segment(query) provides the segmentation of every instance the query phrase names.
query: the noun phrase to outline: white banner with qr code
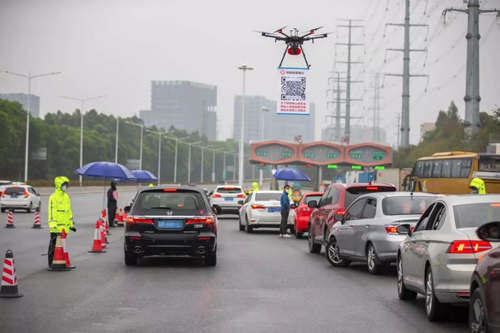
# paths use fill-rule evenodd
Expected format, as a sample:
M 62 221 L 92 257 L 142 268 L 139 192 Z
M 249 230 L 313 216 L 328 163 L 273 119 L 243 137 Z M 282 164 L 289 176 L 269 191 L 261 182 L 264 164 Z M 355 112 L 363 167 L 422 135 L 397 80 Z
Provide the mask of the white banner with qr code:
M 279 107 L 277 111 L 278 114 L 301 115 L 310 115 L 307 100 L 307 84 L 306 86 L 307 78 L 307 70 L 283 69 L 279 69 L 281 88 L 281 93 Z

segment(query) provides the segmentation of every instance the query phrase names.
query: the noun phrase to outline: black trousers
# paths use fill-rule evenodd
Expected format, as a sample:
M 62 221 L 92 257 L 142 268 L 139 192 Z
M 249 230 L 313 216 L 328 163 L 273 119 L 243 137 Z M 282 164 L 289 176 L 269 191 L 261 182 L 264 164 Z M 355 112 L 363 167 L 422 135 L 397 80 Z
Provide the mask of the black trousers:
M 287 210 L 281 210 L 281 216 L 280 233 L 282 234 L 286 234 L 287 232 L 287 225 L 289 213 L 289 209 L 285 209 Z
M 108 204 L 108 221 L 110 226 L 114 226 L 114 221 L 117 207 L 116 204 Z
M 52 265 L 52 263 L 54 255 L 55 248 L 57 236 L 59 234 L 55 233 L 50 233 L 50 238 L 48 250 L 48 267 L 50 268 Z

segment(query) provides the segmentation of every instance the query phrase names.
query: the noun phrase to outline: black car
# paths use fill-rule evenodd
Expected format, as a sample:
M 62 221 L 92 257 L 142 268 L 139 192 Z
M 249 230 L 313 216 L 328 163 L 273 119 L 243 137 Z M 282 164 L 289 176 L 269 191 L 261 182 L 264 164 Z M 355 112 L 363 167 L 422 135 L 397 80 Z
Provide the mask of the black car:
M 493 249 L 482 254 L 479 259 L 471 280 L 469 315 L 470 332 L 500 332 L 500 246 L 493 246 Z M 500 222 L 492 222 L 479 227 L 475 233 L 486 243 L 493 242 L 493 243 L 500 242 Z
M 135 197 L 131 206 L 125 207 L 125 211 L 129 214 L 125 226 L 125 235 L 124 252 L 126 265 L 136 265 L 139 258 L 153 256 L 178 256 L 203 258 L 207 266 L 216 266 L 217 236 L 217 220 L 216 215 L 202 190 L 195 187 L 175 185 L 148 188 L 139 190 Z

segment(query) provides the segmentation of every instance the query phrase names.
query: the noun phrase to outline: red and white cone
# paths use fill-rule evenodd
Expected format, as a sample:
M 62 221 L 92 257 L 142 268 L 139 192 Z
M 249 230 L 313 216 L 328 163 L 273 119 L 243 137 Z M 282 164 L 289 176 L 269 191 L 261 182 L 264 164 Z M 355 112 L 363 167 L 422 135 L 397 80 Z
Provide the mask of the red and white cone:
M 34 222 L 32 228 L 37 229 L 41 228 L 40 217 L 40 213 L 39 211 L 35 211 L 34 220 Z
M 68 251 L 67 248 L 67 241 L 66 243 L 67 236 L 65 231 L 63 228 L 61 236 L 63 251 L 66 269 L 75 269 L 76 267 L 72 265 L 71 264 Z
M 7 298 L 14 298 L 24 296 L 20 292 L 17 283 L 17 278 L 16 274 L 15 263 L 13 253 L 11 250 L 7 250 L 4 261 L 0 291 L 0 297 Z
M 92 253 L 104 253 L 106 252 L 103 248 L 101 244 L 101 234 L 100 225 L 100 221 L 99 219 L 96 223 L 96 228 L 95 228 L 93 244 L 92 249 L 89 251 L 87 252 Z
M 12 210 L 9 210 L 7 218 L 7 221 L 6 228 L 15 228 L 14 221 L 14 215 Z
M 106 246 L 106 236 L 104 222 L 105 221 L 99 220 L 99 225 L 100 239 L 102 248 L 105 248 Z
M 49 268 L 50 271 L 63 271 L 68 270 L 66 267 L 66 261 L 65 259 L 63 245 L 60 234 L 57 234 L 56 242 L 52 264 Z

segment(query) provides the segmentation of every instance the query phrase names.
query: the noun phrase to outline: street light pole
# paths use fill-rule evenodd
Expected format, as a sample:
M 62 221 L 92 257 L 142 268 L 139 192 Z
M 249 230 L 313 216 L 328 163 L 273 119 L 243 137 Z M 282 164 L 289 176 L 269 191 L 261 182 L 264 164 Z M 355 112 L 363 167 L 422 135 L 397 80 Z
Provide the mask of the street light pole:
M 203 183 L 204 179 L 204 148 L 202 147 L 200 147 L 201 151 L 201 163 L 200 180 L 200 184 Z
M 245 113 L 245 98 L 246 90 L 245 92 L 246 86 L 246 71 L 253 70 L 253 68 L 246 65 L 242 65 L 237 68 L 242 71 L 242 101 L 241 106 L 242 104 L 241 119 L 240 135 L 239 154 L 239 185 L 241 186 L 243 185 L 244 175 L 244 135 Z
M 212 183 L 215 183 L 215 164 L 216 152 L 217 151 L 213 150 L 212 163 Z
M 142 166 L 143 148 L 143 141 L 144 125 L 135 123 L 134 122 L 126 121 L 126 123 L 132 125 L 140 127 L 141 131 L 140 138 L 139 157 L 139 170 L 142 170 Z
M 175 142 L 174 160 L 173 183 L 175 184 L 177 181 L 177 170 L 178 152 L 178 140 L 176 137 Z
M 115 147 L 115 163 L 118 163 L 118 154 L 119 136 L 119 117 L 117 117 L 116 120 L 116 130 Z
M 190 142 L 189 146 L 188 155 L 188 176 L 187 183 L 190 184 L 191 182 L 191 155 L 192 145 Z
M 223 155 L 223 175 L 222 179 L 225 184 L 226 178 L 226 153 L 224 150 Z
M 80 119 L 80 168 L 83 166 L 83 121 L 85 111 L 84 108 L 85 102 L 96 99 L 104 98 L 106 96 L 104 95 L 100 95 L 102 96 L 97 96 L 85 98 L 79 98 L 67 96 L 60 96 L 63 98 L 80 102 Z M 79 185 L 82 186 L 82 177 L 80 174 L 79 179 Z
M 261 127 L 261 140 L 264 141 L 265 137 L 265 130 L 264 132 L 265 123 L 264 114 L 267 112 L 269 112 L 269 108 L 268 108 L 264 106 L 264 107 L 261 108 L 261 122 L 262 120 Z
M 15 76 L 26 78 L 28 81 L 28 89 L 27 104 L 26 102 L 27 108 L 26 130 L 25 149 L 25 159 L 24 182 L 27 183 L 28 179 L 28 172 L 29 150 L 29 129 L 30 125 L 31 105 L 30 99 L 31 95 L 31 80 L 37 78 L 57 75 L 62 73 L 60 72 L 55 72 L 33 75 L 30 73 L 26 74 L 13 72 L 9 71 L 2 71 L 3 73 Z

